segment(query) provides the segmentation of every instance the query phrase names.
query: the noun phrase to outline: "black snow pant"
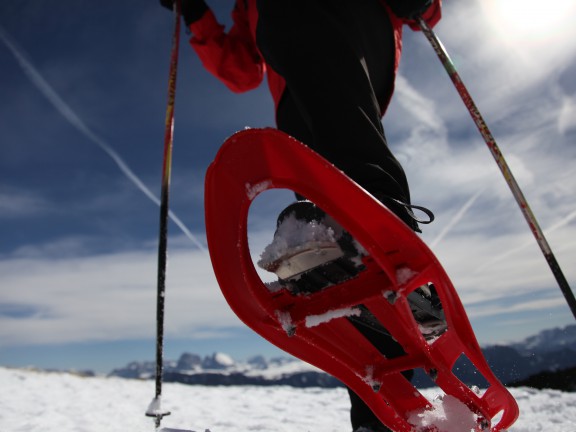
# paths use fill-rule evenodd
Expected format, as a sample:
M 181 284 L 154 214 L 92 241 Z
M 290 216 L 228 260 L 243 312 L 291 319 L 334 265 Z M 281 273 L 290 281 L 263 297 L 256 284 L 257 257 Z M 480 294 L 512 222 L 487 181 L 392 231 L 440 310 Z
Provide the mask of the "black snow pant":
M 383 109 L 387 104 L 393 91 L 395 50 L 392 26 L 386 11 L 378 0 L 258 0 L 259 21 L 257 28 L 257 43 L 268 65 L 286 80 L 286 89 L 280 101 L 276 115 L 278 128 L 303 142 L 335 165 L 386 205 L 416 231 L 418 226 L 405 208 L 394 200 L 410 204 L 410 194 L 404 170 L 388 148 L 381 119 Z
M 257 28 L 257 44 L 268 65 L 285 79 L 287 88 L 280 101 L 277 112 L 278 128 L 303 142 L 335 165 L 386 205 L 415 230 L 417 225 L 403 207 L 390 198 L 410 203 L 409 189 L 404 171 L 388 148 L 381 120 L 382 107 L 386 106 L 393 90 L 395 49 L 392 26 L 386 11 L 379 0 L 258 0 L 259 21 Z M 381 424 L 361 399 L 351 392 L 351 417 L 354 430 L 360 425 Z M 360 331 L 388 358 L 403 354 L 402 348 L 388 336 L 358 327 Z

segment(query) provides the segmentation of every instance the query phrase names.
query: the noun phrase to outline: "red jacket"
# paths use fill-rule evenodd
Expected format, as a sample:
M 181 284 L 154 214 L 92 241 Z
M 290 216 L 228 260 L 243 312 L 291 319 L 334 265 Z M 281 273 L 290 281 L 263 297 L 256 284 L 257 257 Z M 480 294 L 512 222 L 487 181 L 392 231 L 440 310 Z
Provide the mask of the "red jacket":
M 231 90 L 235 92 L 244 92 L 258 87 L 267 74 L 269 88 L 276 107 L 281 97 L 285 87 L 285 80 L 266 65 L 256 46 L 256 28 L 258 16 L 256 5 L 256 0 L 237 1 L 232 13 L 233 25 L 226 34 L 224 27 L 217 20 L 211 10 L 207 11 L 201 19 L 191 24 L 190 29 L 193 35 L 190 40 L 191 45 L 197 53 L 205 68 L 224 83 Z M 388 11 L 393 26 L 396 50 L 395 63 L 396 70 L 400 61 L 402 46 L 402 24 L 407 24 L 414 30 L 419 29 L 414 22 L 401 19 L 395 16 L 384 3 Z M 435 0 L 423 17 L 433 27 L 441 18 L 441 0 Z M 381 107 L 383 115 L 387 107 Z

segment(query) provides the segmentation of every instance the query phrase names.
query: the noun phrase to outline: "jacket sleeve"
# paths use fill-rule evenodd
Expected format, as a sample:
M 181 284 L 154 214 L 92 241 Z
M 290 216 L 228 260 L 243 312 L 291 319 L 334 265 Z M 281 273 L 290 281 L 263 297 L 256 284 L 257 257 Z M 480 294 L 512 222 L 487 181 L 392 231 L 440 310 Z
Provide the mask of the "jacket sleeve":
M 442 0 L 434 0 L 430 6 L 422 16 L 422 17 L 427 23 L 430 27 L 434 27 L 441 19 Z M 406 20 L 404 21 L 411 29 L 416 31 L 420 29 L 419 25 L 413 20 Z
M 233 24 L 228 33 L 224 32 L 224 26 L 220 25 L 211 10 L 207 11 L 201 19 L 191 24 L 190 29 L 192 36 L 189 42 L 198 55 L 204 67 L 212 74 L 218 78 L 231 90 L 238 93 L 250 90 L 259 86 L 264 76 L 264 63 L 259 53 L 251 33 L 246 9 L 237 4 L 232 14 Z

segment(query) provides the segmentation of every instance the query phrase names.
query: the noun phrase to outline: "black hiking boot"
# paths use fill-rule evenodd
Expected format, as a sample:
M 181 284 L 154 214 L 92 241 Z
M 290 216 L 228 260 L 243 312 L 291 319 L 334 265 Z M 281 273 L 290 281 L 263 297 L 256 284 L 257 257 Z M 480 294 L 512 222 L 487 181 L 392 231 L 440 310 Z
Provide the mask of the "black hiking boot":
M 292 204 L 279 215 L 273 241 L 264 251 L 258 264 L 261 268 L 274 273 L 279 277 L 280 284 L 286 287 L 296 294 L 315 292 L 332 285 L 337 284 L 356 276 L 364 267 L 361 259 L 366 253 L 356 241 L 332 218 L 311 202 L 303 200 Z

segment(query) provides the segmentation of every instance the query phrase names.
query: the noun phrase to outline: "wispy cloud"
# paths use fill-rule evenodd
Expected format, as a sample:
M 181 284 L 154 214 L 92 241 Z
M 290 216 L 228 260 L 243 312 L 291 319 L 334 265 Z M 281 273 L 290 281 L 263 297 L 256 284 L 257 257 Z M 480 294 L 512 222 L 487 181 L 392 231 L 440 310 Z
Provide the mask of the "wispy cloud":
M 45 344 L 152 338 L 154 330 L 156 298 L 156 251 L 151 245 L 143 244 L 133 250 L 95 254 L 89 253 L 92 249 L 84 238 L 70 238 L 18 250 L 0 260 L 0 286 L 2 290 L 0 301 L 0 345 Z M 167 337 L 191 339 L 195 338 L 220 337 L 243 325 L 226 304 L 213 272 L 209 257 L 197 249 L 192 251 L 184 244 L 185 236 L 169 239 L 173 246 L 169 258 L 169 270 L 166 283 L 166 314 L 165 321 Z M 250 230 L 250 247 L 255 260 L 272 236 L 270 231 Z M 271 276 L 263 273 L 264 278 Z
M 133 171 L 117 152 L 104 140 L 92 131 L 74 111 L 58 94 L 43 77 L 40 73 L 27 58 L 27 57 L 0 25 L 0 38 L 13 55 L 28 78 L 66 120 L 88 139 L 95 144 L 111 158 L 123 174 L 147 197 L 156 204 L 160 206 L 160 200 L 156 196 Z M 169 216 L 172 220 L 180 229 L 200 250 L 205 251 L 205 247 L 179 218 L 170 210 Z
M 51 211 L 51 205 L 46 200 L 30 191 L 7 189 L 0 188 L 0 219 L 7 218 L 18 218 L 30 216 L 34 216 Z
M 406 52 L 408 66 L 403 69 L 388 125 L 397 140 L 392 143 L 406 167 L 415 199 L 423 201 L 437 213 L 437 222 L 425 228 L 423 237 L 433 248 L 450 275 L 465 304 L 472 308 L 473 320 L 485 316 L 519 314 L 534 309 L 543 294 L 550 300 L 540 302 L 543 309 L 557 308 L 551 316 L 570 316 L 557 311 L 568 310 L 556 283 L 507 185 L 442 67 L 420 35 L 408 34 Z M 576 63 L 575 37 L 561 37 L 550 47 L 537 41 L 509 44 L 504 33 L 494 32 L 492 18 L 484 3 L 461 2 L 452 6 L 437 30 L 492 131 L 548 238 L 569 280 L 576 280 L 576 272 L 570 264 L 576 259 L 574 217 L 576 181 L 571 163 L 576 157 L 573 141 L 573 122 L 570 116 L 573 110 L 574 88 L 562 74 Z M 557 29 L 558 33 L 573 35 L 575 29 L 564 21 L 564 27 Z M 430 133 L 420 136 L 409 133 L 425 126 Z M 521 296 L 521 301 L 509 302 L 511 296 Z
M 87 256 L 59 258 L 51 258 L 50 248 L 47 244 L 44 255 L 34 255 L 27 257 L 14 257 L 0 262 L 0 284 L 2 291 L 0 314 L 0 343 L 5 346 L 16 344 L 59 343 L 153 337 L 155 313 L 155 266 L 156 258 L 154 250 L 134 251 Z M 168 336 L 188 337 L 194 332 L 211 324 L 216 328 L 240 326 L 239 322 L 225 304 L 212 272 L 208 257 L 200 251 L 177 250 L 172 252 L 170 258 L 170 270 L 167 281 L 166 327 Z
M 74 245 L 48 243 L 28 253 L 16 253 L 0 261 L 0 285 L 2 289 L 0 308 L 0 342 L 3 346 L 152 338 L 155 313 L 155 251 L 150 247 L 141 247 L 136 250 L 95 255 L 78 254 L 62 256 L 54 251 L 60 248 L 82 250 L 82 240 L 69 239 Z M 515 241 L 515 237 L 507 236 L 491 238 L 466 233 L 448 235 L 435 249 L 457 288 L 473 322 L 488 316 L 505 316 L 509 319 L 528 311 L 555 314 L 563 310 L 563 300 L 550 285 L 543 260 L 532 250 L 523 251 L 514 261 L 495 263 L 483 273 L 472 274 L 477 262 L 489 256 L 495 250 Z M 168 337 L 192 339 L 217 336 L 243 325 L 230 310 L 220 291 L 207 256 L 199 251 L 178 248 L 170 253 L 170 270 L 167 283 L 166 324 Z M 251 238 L 251 250 L 255 258 L 270 239 L 271 231 L 253 231 Z M 484 335 L 480 329 L 480 341 L 492 340 L 490 335 Z M 181 244 L 182 239 L 171 244 Z
M 565 307 L 565 301 L 561 298 L 550 298 L 546 299 L 540 299 L 523 301 L 519 301 L 513 304 L 505 305 L 501 302 L 491 304 L 489 308 L 482 304 L 478 305 L 471 304 L 468 308 L 468 312 L 472 318 L 486 317 L 500 315 L 506 315 L 511 316 L 515 314 L 526 312 L 537 312 L 541 313 L 545 310 L 552 310 Z
M 484 190 L 480 190 L 467 201 L 448 223 L 444 227 L 442 230 L 430 244 L 430 247 L 433 248 L 437 246 L 442 240 L 450 231 L 463 217 L 481 194 Z
M 529 247 L 533 245 L 536 240 L 534 238 L 530 238 L 521 244 L 502 253 L 499 253 L 488 260 L 477 268 L 475 272 L 480 272 L 488 268 L 496 262 L 500 262 Z M 544 235 L 547 237 L 552 233 L 557 230 L 568 225 L 572 221 L 576 218 L 576 210 L 552 226 L 548 228 L 543 230 Z M 571 246 L 574 247 L 574 244 Z
M 562 96 L 560 112 L 558 118 L 558 129 L 561 134 L 565 134 L 576 129 L 576 97 L 562 94 Z

